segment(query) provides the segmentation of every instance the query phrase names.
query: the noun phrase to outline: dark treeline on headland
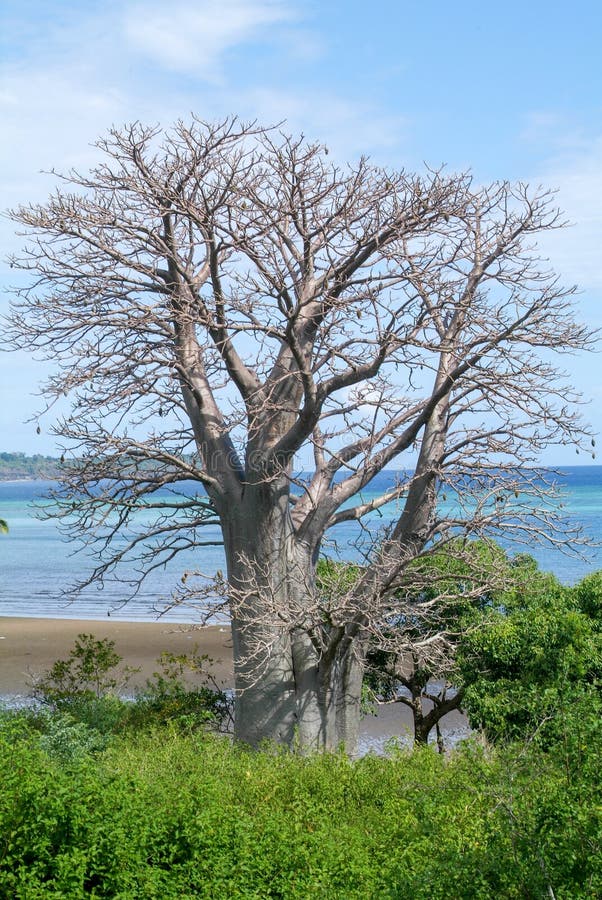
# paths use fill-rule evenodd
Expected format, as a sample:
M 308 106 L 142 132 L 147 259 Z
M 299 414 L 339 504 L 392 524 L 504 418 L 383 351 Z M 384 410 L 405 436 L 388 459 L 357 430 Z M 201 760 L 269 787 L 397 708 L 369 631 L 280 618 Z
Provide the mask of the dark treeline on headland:
M 41 480 L 52 480 L 57 479 L 60 471 L 60 460 L 53 457 L 36 454 L 29 456 L 21 452 L 12 453 L 6 452 L 0 452 L 0 481 L 6 481 L 22 479 Z
M 0 452 L 0 481 L 27 480 L 59 480 L 64 472 L 64 458 L 60 458 L 38 454 L 28 455 L 22 452 Z M 155 467 L 152 462 L 143 460 L 136 460 L 136 467 L 140 470 L 153 471 Z M 123 456 L 123 462 L 124 468 L 132 464 L 132 458 Z M 70 458 L 67 463 L 72 466 L 78 461 Z

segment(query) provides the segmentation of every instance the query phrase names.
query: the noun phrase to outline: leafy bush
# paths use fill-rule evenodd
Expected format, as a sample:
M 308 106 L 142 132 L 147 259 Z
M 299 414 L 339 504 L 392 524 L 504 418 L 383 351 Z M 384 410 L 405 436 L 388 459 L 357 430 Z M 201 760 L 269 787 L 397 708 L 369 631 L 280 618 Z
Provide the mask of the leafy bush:
M 200 654 L 196 645 L 191 654 L 175 654 L 165 651 L 159 658 L 160 671 L 154 673 L 153 679 L 147 681 L 146 689 L 138 694 L 135 702 L 130 709 L 129 723 L 149 726 L 170 723 L 188 730 L 192 730 L 210 725 L 223 730 L 228 730 L 232 717 L 232 704 L 230 698 L 217 684 L 210 671 L 212 660 L 207 654 Z M 192 674 L 195 680 L 192 685 L 185 679 Z
M 566 738 L 544 754 L 532 743 L 492 752 L 473 744 L 447 759 L 426 749 L 412 754 L 397 750 L 389 759 L 369 757 L 353 762 L 341 755 L 302 757 L 271 749 L 256 753 L 206 733 L 181 734 L 170 725 L 148 732 L 130 732 L 114 739 L 103 751 L 69 759 L 43 752 L 25 729 L 0 730 L 0 897 L 12 900 L 98 898 L 286 898 L 447 900 L 451 898 L 542 898 L 553 893 L 557 900 L 576 900 L 600 895 L 602 891 L 600 805 L 600 724 L 580 710 L 576 720 L 567 717 Z
M 210 673 L 211 659 L 199 653 L 196 647 L 190 655 L 164 652 L 158 660 L 159 669 L 136 696 L 127 702 L 115 693 L 124 689 L 136 669 L 121 666 L 122 658 L 114 649 L 114 641 L 96 638 L 91 634 L 80 634 L 68 658 L 55 662 L 48 672 L 37 679 L 32 695 L 44 705 L 67 714 L 74 725 L 79 724 L 104 735 L 131 729 L 148 728 L 169 722 L 188 730 L 209 726 L 226 729 L 231 717 L 231 703 L 226 693 L 220 689 Z M 33 714 L 32 723 L 39 732 L 46 733 L 49 719 Z
M 74 648 L 66 660 L 57 660 L 46 674 L 38 678 L 34 685 L 34 696 L 42 702 L 57 706 L 77 700 L 98 699 L 123 689 L 133 674 L 140 670 L 127 666 L 119 668 L 122 658 L 115 650 L 115 642 L 107 638 L 97 639 L 92 634 L 80 633 L 76 639 Z
M 228 703 L 212 681 L 200 688 L 186 684 L 183 676 L 204 677 L 209 661 L 195 651 L 191 657 L 164 654 L 159 670 L 136 701 L 128 702 L 85 686 L 70 697 L 66 691 L 47 709 L 0 713 L 0 900 L 77 900 L 84 897 L 159 900 L 225 897 L 351 900 L 370 897 L 397 900 L 480 900 L 554 897 L 563 900 L 602 896 L 602 702 L 599 689 L 600 605 L 602 578 L 588 579 L 572 591 L 531 571 L 529 591 L 510 593 L 492 609 L 492 626 L 470 634 L 475 693 L 488 732 L 506 739 L 495 747 L 470 742 L 446 758 L 426 749 L 413 753 L 391 748 L 389 758 L 366 757 L 354 762 L 342 755 L 300 757 L 269 746 L 257 753 L 208 732 L 205 723 L 224 721 Z M 114 658 L 91 637 L 79 646 L 97 651 L 106 662 Z M 85 656 L 72 655 L 74 679 Z M 111 679 L 111 666 L 101 676 Z
M 463 702 L 473 726 L 484 730 L 490 740 L 499 741 L 533 737 L 544 743 L 558 740 L 559 714 L 577 698 L 589 697 L 591 708 L 599 707 L 602 666 L 602 618 L 596 597 L 601 596 L 602 572 L 589 577 L 574 588 L 562 586 L 553 576 L 541 572 L 521 559 L 521 565 L 526 567 L 517 587 L 501 597 L 498 608 L 492 611 L 482 627 L 471 632 L 463 639 L 458 656 L 458 668 L 465 687 Z
M 39 746 L 50 756 L 64 763 L 76 762 L 83 759 L 86 755 L 104 750 L 108 744 L 107 735 L 87 725 L 83 722 L 75 720 L 71 715 L 62 713 L 46 716 L 47 720 L 39 741 Z

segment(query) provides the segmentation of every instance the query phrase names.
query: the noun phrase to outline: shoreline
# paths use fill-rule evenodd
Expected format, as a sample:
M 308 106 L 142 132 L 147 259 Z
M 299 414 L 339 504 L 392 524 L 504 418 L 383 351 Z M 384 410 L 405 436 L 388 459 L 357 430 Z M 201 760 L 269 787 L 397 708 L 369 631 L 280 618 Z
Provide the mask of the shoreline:
M 107 638 L 114 641 L 116 652 L 124 658 L 120 666 L 127 665 L 142 669 L 128 681 L 128 689 L 142 688 L 158 669 L 157 659 L 163 650 L 178 654 L 192 653 L 196 644 L 199 654 L 207 654 L 214 662 L 208 669 L 220 688 L 227 690 L 233 687 L 232 645 L 230 628 L 218 625 L 196 626 L 179 623 L 75 619 L 0 616 L 0 704 L 19 704 L 32 694 L 32 677 L 48 670 L 56 660 L 67 658 L 79 633 L 93 634 L 96 639 Z M 404 745 L 411 745 L 412 724 L 410 711 L 403 703 L 381 705 L 375 715 L 367 715 L 361 720 L 359 746 L 361 756 L 368 752 L 382 753 L 389 738 L 398 737 Z M 442 718 L 441 727 L 449 748 L 469 733 L 467 720 L 462 713 L 455 711 Z M 199 683 L 198 678 L 191 674 L 189 681 Z
M 31 692 L 32 678 L 48 670 L 56 660 L 67 658 L 79 633 L 93 634 L 96 639 L 107 638 L 115 642 L 115 651 L 124 658 L 121 664 L 141 669 L 127 684 L 131 687 L 142 687 L 158 668 L 157 659 L 163 651 L 179 654 L 191 653 L 197 647 L 199 654 L 207 654 L 213 661 L 209 671 L 225 689 L 233 684 L 231 637 L 229 627 L 216 625 L 200 627 L 181 623 L 72 619 L 0 616 L 0 696 L 5 697 L 25 696 Z

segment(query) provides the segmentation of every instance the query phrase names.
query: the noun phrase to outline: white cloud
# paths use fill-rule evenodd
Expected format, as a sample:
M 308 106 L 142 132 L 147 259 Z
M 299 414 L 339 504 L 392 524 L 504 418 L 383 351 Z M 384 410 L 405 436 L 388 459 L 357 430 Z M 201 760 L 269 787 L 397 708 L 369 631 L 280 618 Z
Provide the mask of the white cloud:
M 72 168 L 88 169 L 98 156 L 92 143 L 113 123 L 122 121 L 126 117 L 127 100 L 119 90 L 93 78 L 89 79 L 75 67 L 13 72 L 4 78 L 0 98 L 0 119 L 3 139 L 0 143 L 0 209 L 44 199 L 56 184 L 56 177 L 47 174 L 53 167 L 62 172 Z M 12 224 L 3 218 L 0 223 L 1 258 L 19 246 L 22 240 L 15 236 Z M 2 259 L 0 272 L 6 268 Z
M 39 173 L 50 170 L 87 169 L 99 158 L 92 143 L 109 128 L 137 119 L 169 127 L 179 117 L 186 119 L 193 110 L 210 119 L 234 113 L 271 125 L 286 119 L 286 129 L 327 143 L 334 157 L 344 161 L 363 152 L 392 156 L 406 125 L 399 116 L 384 114 L 376 104 L 343 97 L 325 88 L 310 87 L 322 48 L 320 36 L 308 27 L 297 12 L 299 5 L 288 0 L 204 0 L 194 4 L 177 0 L 166 12 L 157 5 L 107 3 L 100 14 L 83 5 L 69 16 L 57 17 L 49 29 L 36 19 L 27 19 L 32 31 L 21 45 L 15 40 L 14 53 L 4 61 L 0 78 L 0 209 L 45 199 L 57 180 Z M 263 79 L 259 68 L 245 81 L 240 72 L 246 59 L 256 59 L 262 45 L 277 43 L 280 51 L 297 60 L 294 83 L 275 86 L 267 75 Z M 12 281 L 5 257 L 23 244 L 10 221 L 3 217 L 0 221 L 0 280 Z M 225 55 L 237 48 L 238 71 L 231 69 L 227 83 L 209 85 L 205 79 L 219 71 Z M 144 54 L 158 54 L 155 68 L 150 72 L 145 59 L 131 49 L 134 45 Z M 161 66 L 191 67 L 192 74 L 188 79 Z
M 244 83 L 236 73 L 222 85 L 207 85 L 204 77 L 219 70 L 224 54 L 240 45 L 239 65 L 245 60 L 244 42 L 280 41 L 298 60 L 315 61 L 320 51 L 319 42 L 297 16 L 294 4 L 275 0 L 240 0 L 203 0 L 195 5 L 179 1 L 166 12 L 156 6 L 129 5 L 118 8 L 112 3 L 96 18 L 83 8 L 81 13 L 54 26 L 46 45 L 35 35 L 5 66 L 0 83 L 0 127 L 4 136 L 0 146 L 0 208 L 46 197 L 51 181 L 40 176 L 40 170 L 88 167 L 97 156 L 91 144 L 109 127 L 136 119 L 168 126 L 179 117 L 186 119 L 193 110 L 210 119 L 234 113 L 269 124 L 286 120 L 290 132 L 304 131 L 310 139 L 326 140 L 334 154 L 341 159 L 396 146 L 404 126 L 402 118 L 382 113 L 377 106 L 313 88 L 303 88 L 303 67 L 293 87 L 268 85 L 258 76 Z M 132 55 L 132 44 L 145 52 L 158 54 L 158 64 L 193 67 L 197 74 L 187 79 L 160 69 L 150 74 L 137 54 Z M 5 223 L 0 225 L 4 250 L 12 242 Z M 257 46 L 248 52 L 257 55 Z
M 602 135 L 585 142 L 580 139 L 578 150 L 553 157 L 538 171 L 538 180 L 547 186 L 557 189 L 557 202 L 571 224 L 568 228 L 548 234 L 543 244 L 563 278 L 576 283 L 586 290 L 602 290 Z
M 277 0 L 206 0 L 195 3 L 185 2 L 151 7 L 143 3 L 129 8 L 124 17 L 125 34 L 131 46 L 169 70 L 191 73 L 211 81 L 220 80 L 224 54 L 234 47 L 251 40 L 263 40 L 270 29 L 277 25 L 291 21 L 294 17 L 291 6 Z

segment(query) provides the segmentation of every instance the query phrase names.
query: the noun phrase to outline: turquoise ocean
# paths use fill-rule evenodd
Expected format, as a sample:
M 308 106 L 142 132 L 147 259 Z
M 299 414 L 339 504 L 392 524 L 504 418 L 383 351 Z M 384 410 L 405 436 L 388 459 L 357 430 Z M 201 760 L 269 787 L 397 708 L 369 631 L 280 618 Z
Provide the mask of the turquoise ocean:
M 0 482 L 0 517 L 9 523 L 10 533 L 0 539 L 0 616 L 26 616 L 102 620 L 108 615 L 124 620 L 153 621 L 185 571 L 201 570 L 208 575 L 225 567 L 222 547 L 203 547 L 194 552 L 183 553 L 163 569 L 155 571 L 138 594 L 124 605 L 128 590 L 119 582 L 109 583 L 101 590 L 89 588 L 76 600 L 69 602 L 65 597 L 65 590 L 90 570 L 93 561 L 81 553 L 75 553 L 75 545 L 66 541 L 52 520 L 37 518 L 33 503 L 41 498 L 52 485 L 48 482 Z M 580 524 L 592 543 L 584 558 L 544 546 L 520 548 L 534 555 L 542 569 L 553 572 L 565 583 L 573 584 L 590 572 L 602 568 L 602 466 L 567 466 L 558 480 L 562 493 L 563 513 L 574 522 Z M 343 524 L 331 533 L 341 558 L 354 558 L 353 542 L 358 536 L 357 524 Z M 193 622 L 196 616 L 190 608 L 176 608 L 166 614 L 170 621 Z M 395 472 L 383 472 L 371 487 L 375 495 L 394 482 Z M 396 514 L 393 507 L 375 519 L 375 525 L 381 526 Z M 327 553 L 335 552 L 332 545 L 325 548 Z M 364 492 L 363 499 L 369 499 L 369 492 Z M 215 539 L 220 536 L 214 528 Z

